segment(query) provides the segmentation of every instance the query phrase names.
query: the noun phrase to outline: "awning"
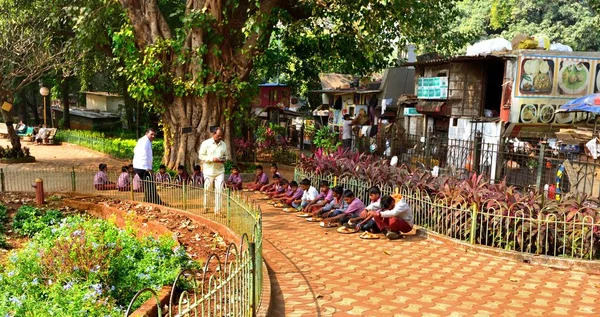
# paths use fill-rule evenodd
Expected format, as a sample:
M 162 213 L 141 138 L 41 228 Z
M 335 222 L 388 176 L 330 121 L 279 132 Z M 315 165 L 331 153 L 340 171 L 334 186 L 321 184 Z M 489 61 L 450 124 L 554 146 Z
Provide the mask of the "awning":
M 428 114 L 447 115 L 446 107 L 446 103 L 443 101 L 437 101 L 419 100 L 417 104 L 416 108 L 419 113 Z

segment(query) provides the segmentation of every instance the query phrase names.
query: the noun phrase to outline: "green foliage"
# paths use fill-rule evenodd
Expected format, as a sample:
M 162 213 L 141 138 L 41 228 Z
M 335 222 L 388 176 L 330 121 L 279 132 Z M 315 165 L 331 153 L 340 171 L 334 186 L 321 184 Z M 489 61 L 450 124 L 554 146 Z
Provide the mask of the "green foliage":
M 6 239 L 6 236 L 2 233 L 0 233 L 0 249 L 7 249 L 11 246 L 10 245 Z
M 132 160 L 133 156 L 133 152 L 138 139 L 134 139 L 113 138 L 109 138 L 102 132 L 71 130 L 58 130 L 56 137 L 60 141 L 74 144 L 88 148 L 110 155 L 115 158 Z M 161 163 L 162 157 L 164 153 L 164 144 L 162 139 L 155 139 L 152 144 L 153 154 L 153 169 L 158 171 L 158 167 Z M 120 134 L 129 137 L 134 136 L 130 133 L 122 132 Z
M 122 316 L 127 305 L 137 290 L 147 287 L 157 290 L 164 285 L 171 285 L 181 268 L 194 266 L 182 247 L 177 246 L 172 239 L 167 237 L 157 240 L 149 237 L 139 241 L 132 232 L 120 229 L 103 220 L 88 220 L 78 216 L 64 219 L 60 224 L 45 228 L 33 238 L 25 248 L 11 253 L 7 265 L 0 269 L 0 311 L 12 316 Z
M 480 40 L 500 36 L 510 40 L 518 33 L 529 35 L 545 35 L 553 42 L 559 42 L 570 46 L 577 51 L 595 51 L 600 50 L 600 30 L 597 26 L 600 21 L 600 14 L 592 7 L 594 2 L 561 0 L 556 1 L 546 0 L 527 0 L 523 1 L 509 0 L 463 0 L 456 3 L 459 16 L 451 25 L 451 32 L 465 38 L 471 44 Z M 457 46 L 440 51 L 446 53 L 457 53 L 463 51 L 466 47 Z
M 341 146 L 341 142 L 339 140 L 339 134 L 336 132 L 331 130 L 329 127 L 324 126 L 317 130 L 313 138 L 313 143 L 317 148 L 321 148 L 327 153 L 337 150 Z
M 45 228 L 52 225 L 59 223 L 63 216 L 62 212 L 55 210 L 51 210 L 43 211 L 35 207 L 28 205 L 22 205 L 17 211 L 13 220 L 13 228 L 17 234 L 31 237 Z
M 8 210 L 6 206 L 4 205 L 0 205 L 0 234 L 4 232 L 5 232 L 5 226 L 9 219 L 8 218 Z

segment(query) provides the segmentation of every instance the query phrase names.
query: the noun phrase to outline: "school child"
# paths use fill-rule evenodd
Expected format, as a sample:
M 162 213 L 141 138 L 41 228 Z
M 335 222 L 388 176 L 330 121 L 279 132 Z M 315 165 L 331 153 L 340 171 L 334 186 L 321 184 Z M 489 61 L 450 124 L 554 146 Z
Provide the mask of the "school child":
M 305 207 L 303 211 L 306 213 L 312 213 L 314 209 L 322 208 L 324 206 L 329 203 L 333 200 L 333 191 L 330 189 L 328 181 L 324 180 L 320 182 L 319 187 L 320 191 L 318 196 Z
M 302 180 L 300 184 L 303 191 L 302 199 L 298 199 L 292 202 L 292 207 L 297 209 L 301 209 L 307 206 L 309 202 L 313 201 L 318 195 L 318 193 L 315 187 L 311 186 L 310 180 L 306 179 Z
M 347 223 L 350 219 L 358 217 L 363 209 L 364 211 L 365 206 L 361 200 L 355 197 L 354 193 L 350 190 L 346 190 L 343 195 L 344 200 L 348 206 L 345 210 L 338 209 L 329 214 L 325 221 L 326 225 L 330 225 L 336 223 L 343 224 Z
M 257 191 L 261 189 L 261 188 L 269 183 L 268 178 L 268 176 L 263 172 L 263 168 L 260 164 L 256 166 L 256 171 L 255 173 L 256 177 L 254 182 L 250 184 L 248 184 L 247 189 L 253 190 Z
M 288 206 L 292 206 L 295 201 L 300 201 L 304 193 L 304 190 L 300 187 L 296 181 L 292 181 L 291 183 L 290 181 L 290 189 L 286 194 L 286 196 L 281 199 L 281 202 L 287 205 Z
M 344 200 L 342 196 L 343 196 L 344 188 L 339 185 L 330 190 L 333 192 L 333 200 L 322 207 L 313 208 L 312 213 L 313 217 L 323 216 L 324 218 L 328 215 L 335 210 L 339 210 L 344 211 L 348 206 Z
M 228 188 L 232 189 L 233 190 L 241 190 L 242 188 L 242 178 L 240 174 L 240 171 L 238 167 L 234 166 L 233 168 L 232 166 L 232 172 L 228 179 L 226 183 Z
M 395 195 L 382 197 L 381 202 L 381 210 L 377 211 L 372 211 L 374 221 L 381 232 L 390 240 L 402 238 L 401 233 L 407 233 L 412 231 L 414 225 L 413 214 L 412 210 L 401 195 L 395 194 Z

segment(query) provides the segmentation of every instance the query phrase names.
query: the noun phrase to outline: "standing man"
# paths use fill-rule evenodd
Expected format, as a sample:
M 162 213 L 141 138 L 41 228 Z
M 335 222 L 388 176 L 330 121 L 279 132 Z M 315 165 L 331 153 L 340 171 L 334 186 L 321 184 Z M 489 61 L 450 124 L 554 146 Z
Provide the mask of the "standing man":
M 157 193 L 156 188 L 152 175 L 153 156 L 152 149 L 152 142 L 156 136 L 156 132 L 153 128 L 149 128 L 143 137 L 139 139 L 134 149 L 133 166 L 135 174 L 143 181 L 144 193 L 144 201 L 147 202 L 164 205 Z
M 215 214 L 219 213 L 221 209 L 221 205 L 222 201 L 221 196 L 224 184 L 224 163 L 226 160 L 226 155 L 227 151 L 225 142 L 222 141 L 223 137 L 223 131 L 221 127 L 216 127 L 211 130 L 212 137 L 202 142 L 199 151 L 199 158 L 203 163 L 203 171 L 205 180 L 204 185 L 204 206 L 207 207 L 207 196 L 208 192 L 212 187 L 214 181 L 215 191 Z

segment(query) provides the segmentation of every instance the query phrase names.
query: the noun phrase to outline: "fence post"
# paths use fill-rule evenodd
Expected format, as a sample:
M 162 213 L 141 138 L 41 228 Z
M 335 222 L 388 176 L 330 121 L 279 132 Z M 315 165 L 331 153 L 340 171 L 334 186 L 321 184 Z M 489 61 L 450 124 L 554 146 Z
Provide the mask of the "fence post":
M 497 180 L 501 180 L 503 177 L 502 173 L 504 165 L 504 150 L 505 138 L 501 137 L 498 145 L 497 154 L 496 166 L 495 177 Z
M 130 183 L 129 181 L 130 191 L 130 196 L 132 201 L 136 200 L 135 199 L 134 192 L 134 187 L 135 173 L 129 173 Z M 142 184 L 142 188 L 143 186 L 143 180 L 141 180 Z
M 251 262 L 251 297 L 251 316 L 254 317 L 256 316 L 256 266 L 256 255 L 255 242 L 252 242 L 248 244 Z
M 337 187 L 337 176 L 334 176 L 333 183 L 334 188 L 336 185 Z
M 473 171 L 479 174 L 480 172 L 480 167 L 482 140 L 482 136 L 481 132 L 477 131 L 474 139 L 473 160 Z
M 72 167 L 71 177 L 72 187 L 72 192 L 76 192 L 76 175 L 74 167 Z
M 228 188 L 227 191 L 227 211 L 226 209 L 227 215 L 227 227 L 231 228 L 231 188 Z
M 475 202 L 472 206 L 472 214 L 471 223 L 470 238 L 470 242 L 471 244 L 475 244 L 476 229 L 478 212 L 478 208 L 476 203 Z
M 538 191 L 542 190 L 542 185 L 541 187 L 542 180 L 542 176 L 544 169 L 544 158 L 546 142 L 540 142 L 540 150 L 538 158 L 537 174 L 536 181 L 536 190 Z
M 187 203 L 186 182 L 184 181 L 182 181 L 182 192 L 183 198 L 183 210 L 186 210 L 187 212 Z
M 2 169 L 4 168 L 0 169 L 0 177 L 1 187 L 1 191 L 4 192 L 6 191 L 5 184 L 5 178 L 4 169 Z

